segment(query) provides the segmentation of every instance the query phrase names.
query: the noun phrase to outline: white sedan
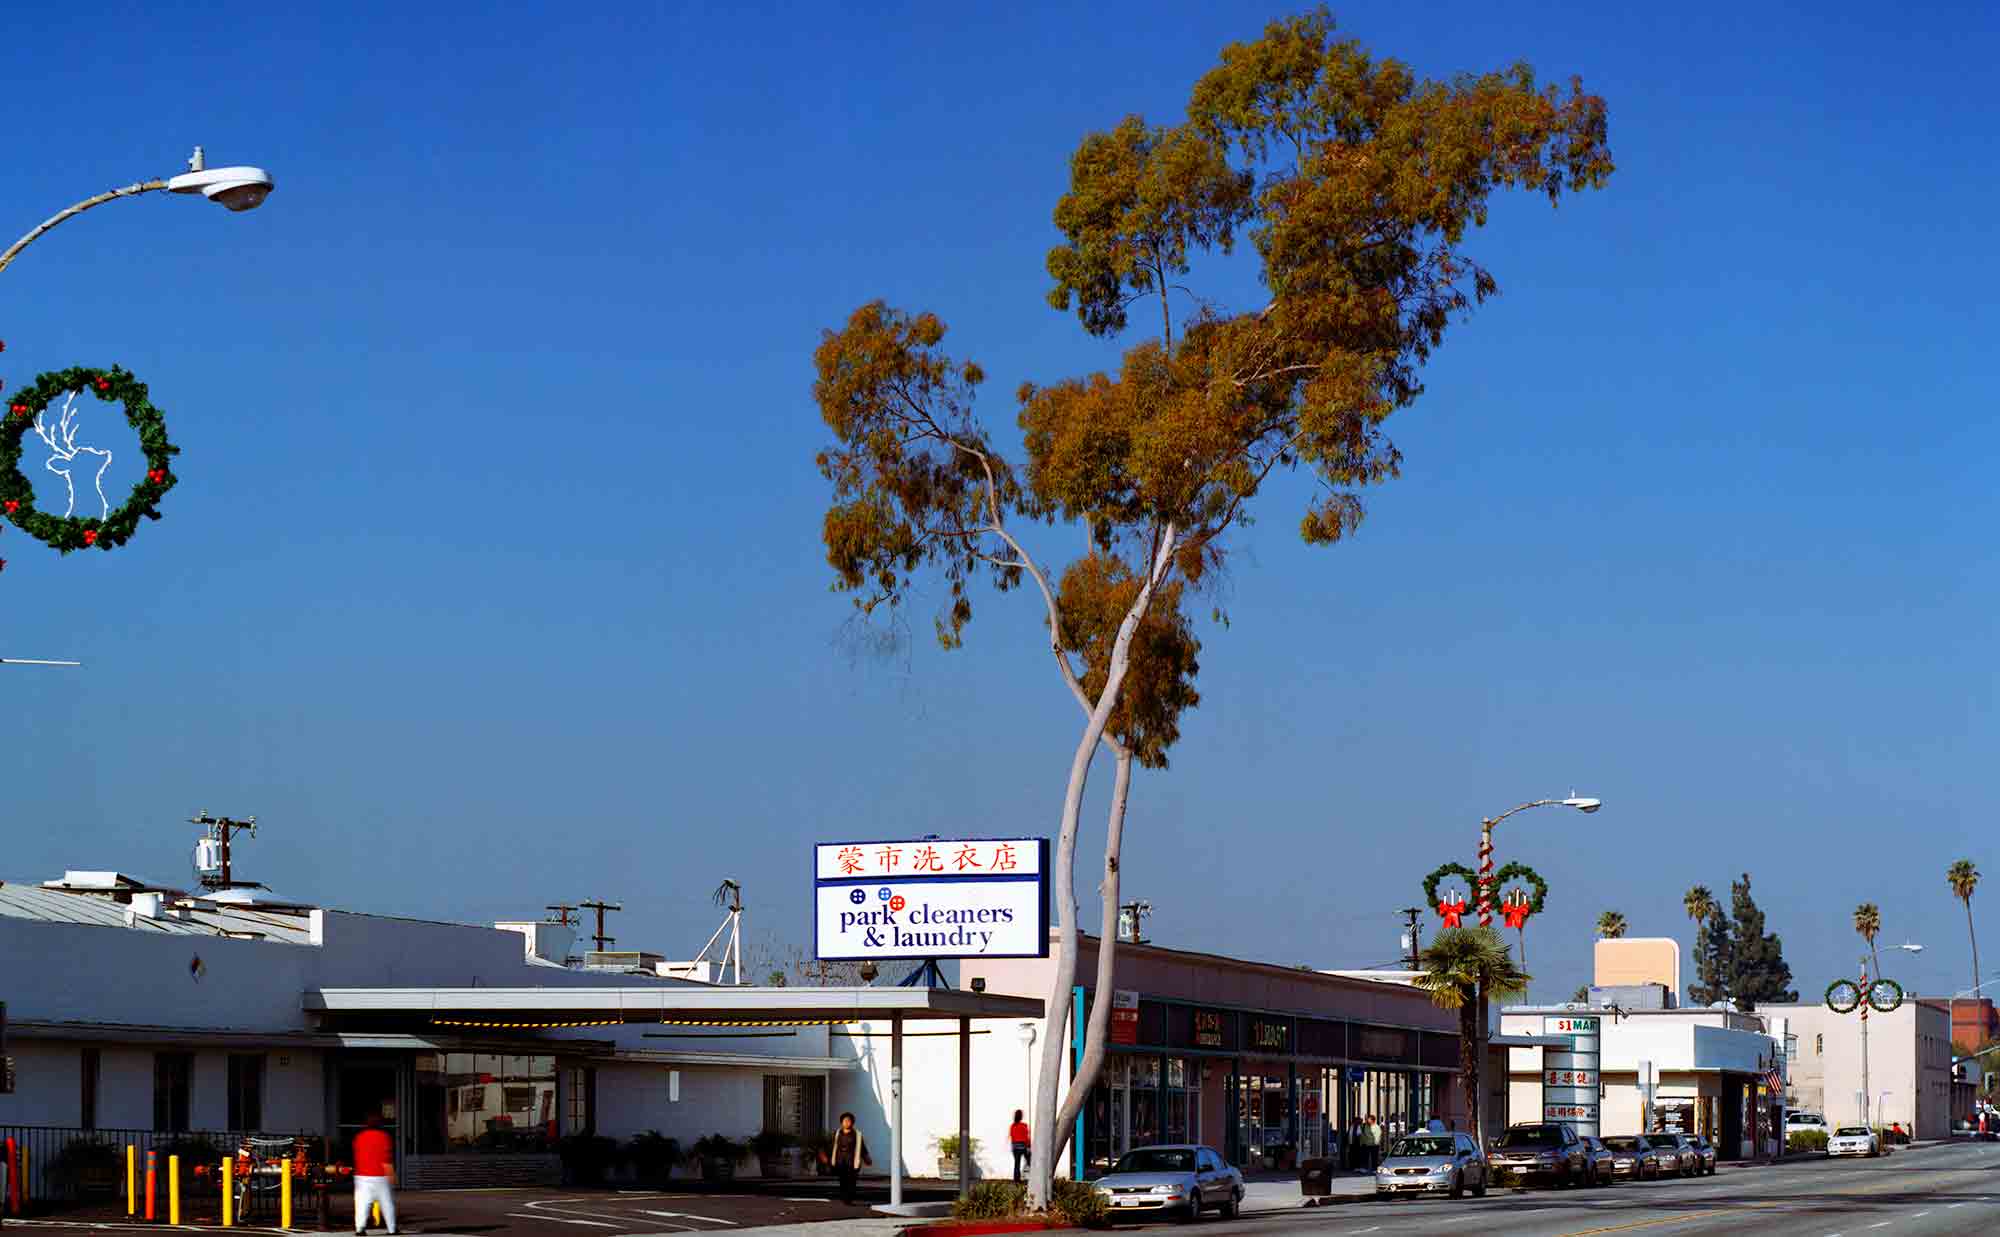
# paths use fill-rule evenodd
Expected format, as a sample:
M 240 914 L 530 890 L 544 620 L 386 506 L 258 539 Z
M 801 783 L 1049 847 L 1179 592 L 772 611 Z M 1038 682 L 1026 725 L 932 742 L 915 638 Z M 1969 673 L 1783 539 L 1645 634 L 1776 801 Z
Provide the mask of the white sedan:
M 1839 1127 L 1828 1140 L 1827 1151 L 1829 1156 L 1855 1155 L 1875 1158 L 1883 1153 L 1878 1134 L 1866 1127 Z

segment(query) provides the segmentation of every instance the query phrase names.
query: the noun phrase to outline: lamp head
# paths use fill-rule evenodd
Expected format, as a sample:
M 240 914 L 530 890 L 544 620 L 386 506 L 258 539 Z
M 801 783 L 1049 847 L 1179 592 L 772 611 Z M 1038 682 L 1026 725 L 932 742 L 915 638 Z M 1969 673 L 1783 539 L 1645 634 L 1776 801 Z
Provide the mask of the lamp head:
M 1601 801 L 1595 798 L 1586 798 L 1573 796 L 1562 801 L 1562 805 L 1574 808 L 1587 814 L 1596 812 L 1602 806 Z
M 166 185 L 171 192 L 188 194 L 198 192 L 233 212 L 247 211 L 261 205 L 274 187 L 274 181 L 264 169 L 247 166 L 235 166 L 214 169 L 200 168 L 171 178 Z

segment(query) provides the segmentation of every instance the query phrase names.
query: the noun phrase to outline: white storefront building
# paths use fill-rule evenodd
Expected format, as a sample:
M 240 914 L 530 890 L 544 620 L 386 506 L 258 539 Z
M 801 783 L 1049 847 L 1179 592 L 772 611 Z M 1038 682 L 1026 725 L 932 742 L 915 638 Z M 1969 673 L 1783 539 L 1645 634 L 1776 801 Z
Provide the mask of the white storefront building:
M 715 1131 L 740 1140 L 765 1128 L 801 1135 L 822 1131 L 839 1107 L 854 1107 L 868 1130 L 887 1131 L 878 1087 L 848 1080 L 881 1065 L 881 1056 L 846 1032 L 873 1015 L 956 1029 L 960 1015 L 1039 1016 L 1041 1002 L 916 989 L 777 989 L 721 987 L 624 971 L 565 967 L 571 930 L 550 923 L 507 929 L 377 916 L 265 901 L 235 890 L 216 899 L 155 890 L 113 872 L 71 872 L 57 882 L 0 884 L 0 986 L 16 1086 L 0 1098 L 0 1124 L 26 1144 L 39 1130 L 44 1161 L 78 1132 L 140 1141 L 183 1131 L 321 1135 L 337 1143 L 373 1115 L 388 1121 L 410 1186 L 548 1181 L 560 1170 L 554 1151 L 561 1136 L 588 1132 L 621 1140 L 652 1129 L 687 1142 Z

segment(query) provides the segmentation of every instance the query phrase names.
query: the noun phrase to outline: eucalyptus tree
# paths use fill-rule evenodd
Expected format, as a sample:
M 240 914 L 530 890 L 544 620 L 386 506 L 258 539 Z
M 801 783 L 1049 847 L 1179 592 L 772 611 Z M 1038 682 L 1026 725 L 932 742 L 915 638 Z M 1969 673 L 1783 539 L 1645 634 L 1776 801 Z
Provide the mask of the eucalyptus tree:
M 899 614 L 918 578 L 942 578 L 945 597 L 933 625 L 944 648 L 962 644 L 978 583 L 1037 592 L 1057 684 L 1081 717 L 1060 801 L 1051 874 L 1062 930 L 1048 1008 L 1066 1009 L 1075 977 L 1078 914 L 1073 875 L 1080 809 L 1094 757 L 1109 735 L 1143 765 L 1136 712 L 1116 726 L 1156 606 L 1172 612 L 1218 568 L 1272 474 L 1303 468 L 1318 484 L 1298 523 L 1307 543 L 1335 544 L 1357 526 L 1363 489 L 1397 475 L 1400 458 L 1382 423 L 1421 394 L 1420 371 L 1453 323 L 1498 290 L 1494 276 L 1462 247 L 1500 190 L 1520 187 L 1550 198 L 1603 184 L 1611 172 L 1604 103 L 1579 87 L 1542 87 L 1525 65 L 1432 83 L 1335 35 L 1323 10 L 1271 24 L 1259 40 L 1225 47 L 1218 65 L 1194 84 L 1186 121 L 1162 126 L 1131 117 L 1080 142 L 1054 220 L 1063 241 L 1048 254 L 1049 300 L 1098 337 L 1124 336 L 1142 300 L 1148 325 L 1111 371 L 1024 385 L 1017 392 L 1020 462 L 997 444 L 973 409 L 984 370 L 943 350 L 947 329 L 937 314 L 866 303 L 817 347 L 815 398 L 835 442 L 818 456 L 833 493 L 821 530 L 836 582 L 866 615 Z M 1030 1198 L 1045 1202 L 1056 1158 L 1092 1085 L 1106 1027 L 1094 1013 L 1086 1032 L 1085 1066 L 1060 1093 L 1068 1036 L 1046 1035 L 1036 1088 Z M 1230 254 L 1239 236 L 1250 238 L 1264 291 L 1250 306 L 1227 307 L 1228 277 L 1197 289 L 1196 259 Z M 1084 529 L 1090 548 L 1075 584 L 1033 545 L 1032 526 L 1046 521 Z M 1106 846 L 1106 889 L 1116 875 L 1122 827 Z M 1106 931 L 1099 958 L 1105 975 L 1116 932 Z M 1113 818 L 1121 824 L 1125 783 L 1113 788 Z

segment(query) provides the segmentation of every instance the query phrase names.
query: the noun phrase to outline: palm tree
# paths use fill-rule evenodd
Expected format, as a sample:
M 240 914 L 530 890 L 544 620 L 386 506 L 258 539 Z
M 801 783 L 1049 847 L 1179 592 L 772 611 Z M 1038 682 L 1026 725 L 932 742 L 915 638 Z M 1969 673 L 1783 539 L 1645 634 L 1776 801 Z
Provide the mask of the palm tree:
M 1970 859 L 1962 859 L 1953 863 L 1948 870 L 1947 879 L 1954 894 L 1964 903 L 1968 922 L 1968 932 L 1971 942 L 1974 986 L 1971 995 L 1977 1000 L 1981 983 L 1976 939 L 1970 909 L 1970 901 L 1981 875 Z
M 1705 885 L 1696 885 L 1685 892 L 1683 904 L 1687 916 L 1699 926 L 1704 924 L 1719 909 L 1712 893 Z
M 1427 993 L 1438 1007 L 1459 1012 L 1461 1047 L 1461 1075 L 1471 1132 L 1480 1138 L 1479 1108 L 1484 1006 L 1486 999 L 1504 1000 L 1524 994 L 1531 978 L 1516 965 L 1507 946 L 1496 932 L 1488 928 L 1442 929 L 1420 956 L 1421 969 L 1413 983 Z
M 1881 916 L 1877 904 L 1865 902 L 1857 906 L 1853 914 L 1853 923 L 1856 931 L 1863 936 L 1869 947 L 1874 961 L 1874 976 L 1881 978 L 1881 969 L 1875 943 L 1881 927 Z
M 1597 931 L 1603 939 L 1621 939 L 1627 934 L 1628 926 L 1625 917 L 1615 910 L 1607 910 L 1601 914 L 1597 922 Z

